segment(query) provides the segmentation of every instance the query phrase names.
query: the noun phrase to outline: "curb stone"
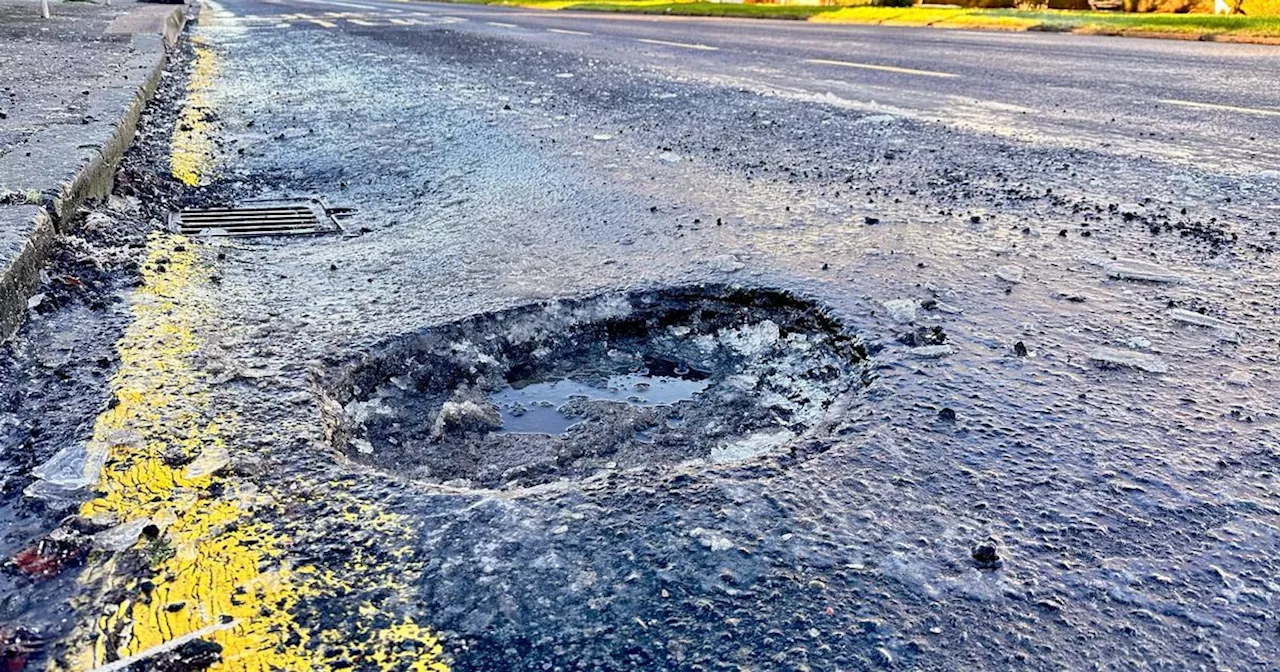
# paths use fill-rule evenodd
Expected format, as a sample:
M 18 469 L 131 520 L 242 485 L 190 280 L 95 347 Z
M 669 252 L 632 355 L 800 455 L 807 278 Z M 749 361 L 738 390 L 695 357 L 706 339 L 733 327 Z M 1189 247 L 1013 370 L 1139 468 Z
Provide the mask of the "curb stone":
M 15 332 L 27 310 L 27 301 L 39 284 L 39 270 L 45 265 L 56 233 L 69 231 L 74 214 L 86 199 L 104 197 L 110 192 L 116 168 L 134 136 L 141 113 L 154 94 L 167 62 L 167 46 L 173 43 L 187 20 L 183 8 L 176 8 L 164 19 L 163 34 L 137 34 L 130 37 L 133 51 L 114 86 L 95 92 L 88 100 L 87 124 L 55 127 L 40 131 L 28 138 L 23 148 L 0 157 L 0 175 L 5 176 L 6 188 L 20 193 L 39 192 L 42 205 L 0 206 L 0 338 L 7 338 Z
M 0 273 L 0 334 L 9 335 L 21 324 L 27 309 L 27 301 L 40 284 L 40 273 L 50 253 L 55 235 L 55 227 L 47 211 L 38 205 L 10 205 L 0 207 L 0 260 L 5 265 Z

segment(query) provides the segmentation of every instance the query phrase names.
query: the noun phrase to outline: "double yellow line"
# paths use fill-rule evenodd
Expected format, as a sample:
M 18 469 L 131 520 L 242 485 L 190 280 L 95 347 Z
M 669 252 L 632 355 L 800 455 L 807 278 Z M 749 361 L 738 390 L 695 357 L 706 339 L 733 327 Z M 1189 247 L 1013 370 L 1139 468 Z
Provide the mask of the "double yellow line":
M 81 620 L 67 643 L 63 662 L 72 670 L 113 670 L 167 653 L 197 638 L 217 646 L 215 670 L 304 672 L 343 668 L 448 672 L 447 660 L 438 637 L 408 614 L 423 571 L 414 551 L 417 536 L 406 518 L 353 495 L 346 480 L 268 484 L 235 475 L 232 465 L 247 449 L 236 438 L 241 428 L 234 414 L 217 410 L 213 381 L 197 362 L 207 335 L 220 328 L 218 293 L 208 255 L 198 242 L 158 231 L 148 238 L 141 286 L 130 296 L 130 322 L 116 347 L 121 365 L 108 384 L 115 403 L 96 419 L 92 440 L 110 448 L 94 499 L 81 506 L 81 515 L 102 525 L 145 524 L 142 536 L 126 551 L 92 557 L 82 576 Z M 217 61 L 209 43 L 198 44 L 187 100 L 171 139 L 172 176 L 191 186 L 206 181 L 213 159 L 210 127 L 205 120 Z M 298 565 L 291 558 L 295 546 L 316 535 L 340 535 L 353 527 L 374 532 L 358 539 L 324 539 L 345 546 L 341 559 Z M 284 510 L 285 489 L 322 492 L 326 507 L 310 519 L 294 520 Z

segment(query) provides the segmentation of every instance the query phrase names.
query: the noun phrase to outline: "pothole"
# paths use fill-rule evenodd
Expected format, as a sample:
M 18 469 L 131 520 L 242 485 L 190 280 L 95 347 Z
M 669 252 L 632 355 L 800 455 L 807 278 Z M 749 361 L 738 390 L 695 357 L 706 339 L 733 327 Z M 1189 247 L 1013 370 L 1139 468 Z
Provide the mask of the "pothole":
M 352 459 L 412 479 L 472 488 L 521 488 L 561 479 L 579 479 L 606 469 L 743 460 L 790 445 L 827 424 L 861 384 L 864 351 L 840 323 L 815 304 L 785 292 L 711 286 L 694 286 L 533 305 L 469 318 L 397 340 L 369 354 L 320 373 L 327 439 Z

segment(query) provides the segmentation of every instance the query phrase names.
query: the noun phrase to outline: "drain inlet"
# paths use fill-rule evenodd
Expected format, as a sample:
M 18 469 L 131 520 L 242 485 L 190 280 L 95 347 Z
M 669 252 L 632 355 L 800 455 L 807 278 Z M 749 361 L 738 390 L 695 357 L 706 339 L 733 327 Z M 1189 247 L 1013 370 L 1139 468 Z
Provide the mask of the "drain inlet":
M 298 235 L 315 235 L 339 232 L 341 228 L 337 220 L 319 199 L 291 199 L 256 203 L 232 207 L 191 208 L 171 214 L 169 224 L 171 230 L 185 235 L 231 237 Z

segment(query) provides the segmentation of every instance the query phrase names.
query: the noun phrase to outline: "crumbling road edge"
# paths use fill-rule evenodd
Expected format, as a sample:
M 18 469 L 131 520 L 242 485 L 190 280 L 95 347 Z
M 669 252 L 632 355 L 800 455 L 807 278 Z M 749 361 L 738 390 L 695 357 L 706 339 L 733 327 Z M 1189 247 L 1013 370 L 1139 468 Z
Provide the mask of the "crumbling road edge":
M 134 52 L 116 85 L 97 91 L 89 97 L 90 122 L 78 127 L 54 127 L 36 133 L 26 144 L 25 152 L 16 150 L 0 158 L 0 176 L 4 176 L 4 187 L 15 195 L 30 194 L 31 204 L 0 205 L 0 338 L 9 338 L 23 322 L 29 299 L 40 284 L 40 272 L 47 262 L 57 232 L 67 230 L 79 206 L 88 198 L 104 196 L 110 192 L 117 167 L 133 139 L 141 113 L 153 97 L 168 60 L 168 47 L 175 43 L 188 19 L 185 6 L 175 8 L 165 21 L 162 34 L 133 34 L 130 42 Z

